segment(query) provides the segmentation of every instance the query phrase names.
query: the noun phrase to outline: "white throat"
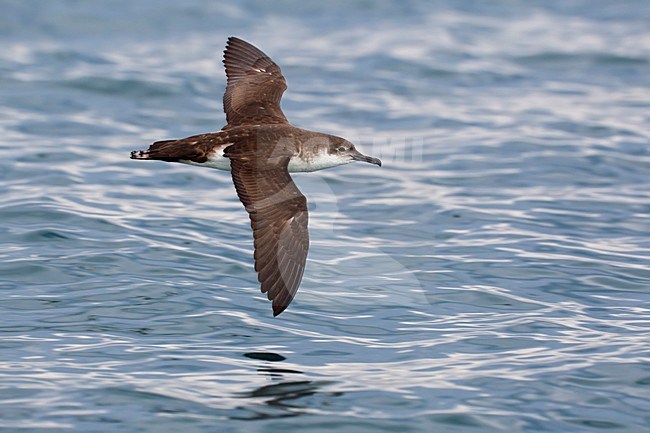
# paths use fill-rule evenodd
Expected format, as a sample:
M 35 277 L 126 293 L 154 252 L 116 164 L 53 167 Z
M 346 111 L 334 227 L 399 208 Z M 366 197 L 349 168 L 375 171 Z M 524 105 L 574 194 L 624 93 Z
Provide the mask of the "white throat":
M 311 172 L 324 169 L 346 164 L 353 162 L 351 158 L 330 154 L 326 151 L 312 156 L 302 157 L 299 155 L 292 157 L 288 165 L 288 172 Z

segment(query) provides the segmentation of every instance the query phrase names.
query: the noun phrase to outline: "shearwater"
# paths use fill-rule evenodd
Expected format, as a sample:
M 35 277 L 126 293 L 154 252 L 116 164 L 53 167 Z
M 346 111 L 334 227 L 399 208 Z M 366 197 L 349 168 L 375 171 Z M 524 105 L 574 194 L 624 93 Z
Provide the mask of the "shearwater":
M 309 172 L 360 161 L 382 166 L 380 160 L 362 154 L 348 141 L 340 137 L 297 128 L 289 124 L 280 106 L 281 97 L 287 87 L 280 68 L 264 53 L 252 45 L 238 38 L 229 37 L 224 54 L 224 62 L 227 78 L 223 102 L 227 123 L 220 131 L 202 134 L 181 139 L 154 142 L 147 150 L 131 151 L 131 159 L 176 162 L 230 171 L 239 198 L 249 215 L 254 238 L 254 261 L 262 291 L 272 301 L 273 315 L 277 316 L 287 308 L 297 291 L 303 276 L 309 246 L 307 201 L 290 177 L 289 172 Z

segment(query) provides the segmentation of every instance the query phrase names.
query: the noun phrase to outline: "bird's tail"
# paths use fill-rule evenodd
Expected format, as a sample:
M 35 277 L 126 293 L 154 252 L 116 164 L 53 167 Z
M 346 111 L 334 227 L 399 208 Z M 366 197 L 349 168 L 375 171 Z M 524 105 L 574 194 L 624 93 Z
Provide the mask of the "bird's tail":
M 133 150 L 135 151 L 131 151 L 130 158 L 133 159 L 141 159 L 146 160 L 151 159 L 149 151 L 141 150 Z
M 177 140 L 166 140 L 153 143 L 148 150 L 137 150 L 131 151 L 130 158 L 140 160 L 157 160 L 172 161 L 176 161 L 180 158 L 172 157 L 171 152 L 164 152 L 170 146 L 164 146 L 179 141 Z

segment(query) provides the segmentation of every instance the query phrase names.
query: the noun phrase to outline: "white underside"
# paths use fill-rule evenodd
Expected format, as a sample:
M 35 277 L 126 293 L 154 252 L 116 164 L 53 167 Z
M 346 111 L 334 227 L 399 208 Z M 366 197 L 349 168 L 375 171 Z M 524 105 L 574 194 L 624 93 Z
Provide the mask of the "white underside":
M 221 154 L 218 156 L 210 158 L 207 162 L 203 163 L 199 163 L 187 160 L 183 160 L 179 161 L 179 162 L 191 165 L 206 167 L 216 169 L 228 171 L 231 171 L 230 160 Z
M 306 160 L 296 156 L 290 160 L 288 167 L 288 172 L 310 172 L 346 164 L 352 162 L 351 159 L 339 157 L 334 155 L 326 154 L 320 154 L 310 159 Z M 205 163 L 198 163 L 187 160 L 182 160 L 178 162 L 198 166 L 227 171 L 231 171 L 230 159 L 223 156 L 223 150 L 215 152 Z

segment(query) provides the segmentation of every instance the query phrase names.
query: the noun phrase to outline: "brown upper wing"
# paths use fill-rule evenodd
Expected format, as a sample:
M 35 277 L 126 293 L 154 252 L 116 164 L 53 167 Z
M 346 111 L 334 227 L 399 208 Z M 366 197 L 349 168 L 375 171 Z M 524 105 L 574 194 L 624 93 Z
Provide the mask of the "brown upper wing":
M 289 155 L 269 155 L 268 147 L 258 152 L 252 143 L 241 142 L 226 149 L 225 155 L 231 159 L 232 177 L 239 197 L 250 216 L 254 237 L 254 251 L 255 266 L 263 293 L 268 293 L 268 299 L 272 301 L 274 317 L 286 309 L 297 291 L 303 275 L 309 246 L 308 227 L 308 210 L 305 196 L 299 191 L 288 172 Z
M 224 62 L 227 78 L 227 85 L 223 100 L 224 109 L 228 124 L 225 128 L 248 124 L 269 124 L 288 123 L 280 107 L 280 101 L 283 93 L 286 89 L 286 82 L 279 67 L 264 53 L 252 45 L 238 38 L 229 37 L 224 54 Z

